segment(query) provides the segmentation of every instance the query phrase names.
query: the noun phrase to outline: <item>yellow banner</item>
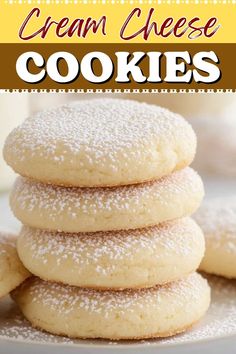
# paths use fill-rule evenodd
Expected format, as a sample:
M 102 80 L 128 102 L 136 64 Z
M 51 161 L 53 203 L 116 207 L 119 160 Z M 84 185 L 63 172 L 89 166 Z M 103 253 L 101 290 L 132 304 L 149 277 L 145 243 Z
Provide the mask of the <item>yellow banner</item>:
M 37 0 L 4 1 L 0 0 L 0 43 L 236 43 L 236 32 L 234 27 L 236 22 L 236 6 L 234 1 L 180 0 L 153 1 L 145 0 L 132 0 L 128 1 L 116 0 L 109 1 L 101 0 L 74 1 L 66 0 L 43 1 Z

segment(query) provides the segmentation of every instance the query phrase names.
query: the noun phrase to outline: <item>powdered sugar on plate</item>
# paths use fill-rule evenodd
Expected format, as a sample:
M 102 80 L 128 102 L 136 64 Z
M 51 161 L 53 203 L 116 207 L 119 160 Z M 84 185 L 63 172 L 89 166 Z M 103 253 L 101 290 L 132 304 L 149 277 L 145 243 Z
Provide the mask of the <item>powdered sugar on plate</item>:
M 167 346 L 171 344 L 190 343 L 206 340 L 216 339 L 221 337 L 236 336 L 236 282 L 223 279 L 211 276 L 209 279 L 210 284 L 212 287 L 212 304 L 206 316 L 196 325 L 192 329 L 181 335 L 166 339 L 129 342 L 125 342 L 126 346 L 140 345 L 141 346 L 151 345 L 156 346 Z M 1 301 L 0 306 L 0 339 L 23 342 L 39 343 L 44 344 L 71 345 L 81 347 L 92 346 L 90 345 L 99 346 L 111 346 L 115 344 L 118 346 L 125 344 L 121 342 L 117 343 L 116 342 L 92 340 L 71 340 L 67 338 L 50 335 L 32 328 L 29 324 L 21 315 L 12 301 L 7 298 Z

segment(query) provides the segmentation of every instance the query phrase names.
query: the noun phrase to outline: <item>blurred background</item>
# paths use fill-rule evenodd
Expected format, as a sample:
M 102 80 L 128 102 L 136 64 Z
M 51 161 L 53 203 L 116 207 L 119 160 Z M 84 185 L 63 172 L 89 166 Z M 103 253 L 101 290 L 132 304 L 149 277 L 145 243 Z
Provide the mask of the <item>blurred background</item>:
M 152 94 L 149 93 L 145 94 L 110 94 L 113 98 L 114 96 L 141 101 L 159 105 L 181 114 L 191 123 L 198 136 L 198 149 L 196 158 L 193 167 L 203 176 L 207 189 L 207 193 L 209 196 L 217 190 L 222 193 L 227 194 L 232 194 L 236 189 L 236 181 L 235 183 L 236 172 L 236 94 L 232 93 L 202 93 Z M 9 132 L 31 114 L 35 112 L 71 101 L 81 99 L 90 99 L 96 97 L 104 97 L 104 94 L 37 93 L 2 93 L 0 96 L 0 151 L 1 151 L 6 137 Z M 11 170 L 7 167 L 0 153 L 0 192 L 9 190 L 13 182 L 15 177 Z

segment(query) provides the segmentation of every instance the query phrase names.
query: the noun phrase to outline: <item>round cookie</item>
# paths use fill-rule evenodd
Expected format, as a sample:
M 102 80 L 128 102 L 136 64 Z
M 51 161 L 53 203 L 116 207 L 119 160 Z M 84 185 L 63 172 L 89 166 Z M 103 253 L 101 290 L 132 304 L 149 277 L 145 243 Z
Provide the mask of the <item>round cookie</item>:
M 91 232 L 141 228 L 154 225 L 164 221 L 170 220 L 192 214 L 198 207 L 203 197 L 204 191 L 201 179 L 191 168 L 185 168 L 159 180 L 152 182 L 130 186 L 107 188 L 70 188 L 47 185 L 23 178 L 19 178 L 16 183 L 11 194 L 10 201 L 11 207 L 15 215 L 22 223 L 32 227 L 43 229 L 55 230 L 74 233 L 81 232 Z
M 196 223 L 191 218 L 185 218 L 174 221 L 170 221 L 151 228 L 122 231 L 70 234 L 59 233 L 24 227 L 18 239 L 17 247 L 19 256 L 26 267 L 34 274 L 45 280 L 53 281 L 81 287 L 102 289 L 111 288 L 116 289 L 149 287 L 177 280 L 197 269 L 203 257 L 205 248 L 204 236 Z
M 206 243 L 206 250 L 205 255 L 199 269 L 205 272 L 230 278 L 236 278 L 236 198 L 227 197 L 227 198 L 212 199 L 204 203 L 194 217 L 201 227 L 205 235 Z
M 191 326 L 203 316 L 209 307 L 210 299 L 210 289 L 206 281 L 198 273 L 193 273 L 186 278 L 169 284 L 148 289 L 116 291 L 102 291 L 66 286 L 55 283 L 46 282 L 37 278 L 32 278 L 13 292 L 13 298 L 17 303 L 25 316 L 34 326 L 54 334 L 67 336 L 73 338 L 104 338 L 117 340 L 122 339 L 138 339 L 170 336 L 184 331 Z
M 6 161 L 18 174 L 44 182 L 59 185 L 84 187 L 128 185 L 157 179 L 189 165 L 193 160 L 196 149 L 196 137 L 190 125 L 180 116 L 160 107 L 134 101 L 118 99 L 96 99 L 76 102 L 46 111 L 41 112 L 28 119 L 10 134 L 5 144 L 4 155 Z
M 30 276 L 30 273 L 24 267 L 19 258 L 17 254 L 16 247 L 16 238 L 14 235 L 10 235 L 2 232 L 0 232 L 0 298 L 8 294 L 14 289 L 21 284 L 24 280 Z

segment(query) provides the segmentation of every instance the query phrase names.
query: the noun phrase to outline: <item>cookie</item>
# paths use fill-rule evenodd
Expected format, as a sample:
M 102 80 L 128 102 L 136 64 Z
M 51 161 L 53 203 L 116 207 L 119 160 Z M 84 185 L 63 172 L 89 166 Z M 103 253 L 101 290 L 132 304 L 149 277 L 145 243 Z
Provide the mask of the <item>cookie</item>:
M 193 273 L 186 278 L 169 284 L 148 289 L 116 291 L 99 291 L 67 286 L 43 281 L 38 278 L 31 278 L 13 292 L 12 296 L 27 319 L 31 322 L 33 326 L 57 335 L 63 335 L 73 338 L 102 338 L 119 340 L 120 339 L 136 339 L 160 337 L 168 337 L 184 331 L 200 319 L 208 309 L 210 301 L 210 289 L 206 281 L 199 274 Z
M 55 230 L 74 233 L 81 232 L 92 232 L 140 228 L 152 226 L 165 221 L 190 215 L 197 209 L 202 199 L 204 191 L 201 179 L 191 168 L 186 168 L 154 182 L 130 186 L 107 188 L 68 188 L 42 184 L 23 178 L 19 178 L 16 183 L 11 194 L 10 201 L 11 207 L 15 215 L 22 223 L 32 227 L 43 229 Z
M 158 179 L 173 172 L 189 165 L 193 160 L 196 149 L 196 137 L 190 125 L 180 116 L 160 107 L 134 101 L 118 99 L 97 99 L 80 101 L 39 113 L 28 119 L 11 133 L 7 139 L 4 149 L 4 156 L 6 161 L 17 173 L 40 181 L 57 185 L 86 187 L 128 185 Z
M 26 268 L 42 279 L 82 287 L 88 287 L 101 289 L 112 288 L 116 289 L 133 288 L 145 288 L 179 279 L 197 269 L 203 257 L 205 248 L 204 237 L 201 230 L 191 218 L 184 218 L 175 221 L 171 221 L 149 228 L 125 231 L 102 232 L 92 233 L 68 234 L 40 230 L 24 226 L 18 239 L 18 253 Z
M 212 274 L 223 276 L 227 278 L 236 278 L 236 198 L 225 197 L 227 198 L 219 198 L 210 200 L 204 203 L 194 217 L 201 227 L 205 235 L 206 241 L 206 252 L 200 267 L 201 270 Z
M 21 284 L 24 280 L 30 276 L 30 274 L 24 267 L 19 258 L 17 254 L 16 247 L 16 238 L 14 235 L 10 235 L 2 232 L 0 232 L 0 298 L 8 294 L 14 289 Z

